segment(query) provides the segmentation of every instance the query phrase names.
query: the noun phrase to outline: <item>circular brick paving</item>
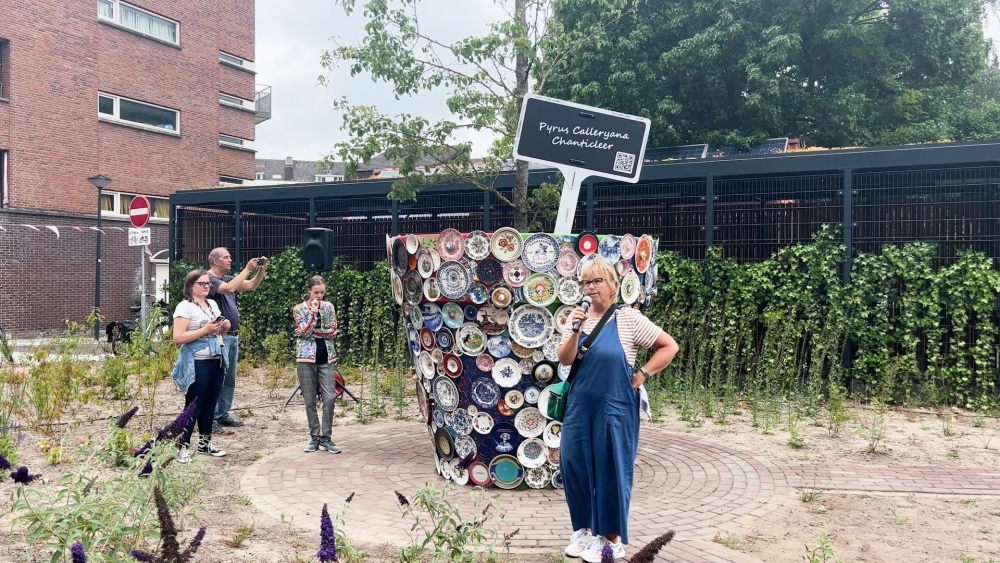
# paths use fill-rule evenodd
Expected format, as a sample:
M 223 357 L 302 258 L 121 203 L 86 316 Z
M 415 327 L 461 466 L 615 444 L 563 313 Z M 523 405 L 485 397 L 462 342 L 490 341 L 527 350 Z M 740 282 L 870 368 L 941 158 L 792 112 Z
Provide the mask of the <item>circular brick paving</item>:
M 325 452 L 303 453 L 300 446 L 282 449 L 250 466 L 241 481 L 242 492 L 252 498 L 256 508 L 271 516 L 308 528 L 317 527 L 320 509 L 327 502 L 334 511 L 349 494 L 355 494 L 348 511 L 342 515 L 345 533 L 359 541 L 408 545 L 411 520 L 402 519 L 393 490 L 408 496 L 425 483 L 446 484 L 435 472 L 433 448 L 424 427 L 418 424 L 394 424 L 337 428 L 336 438 L 345 453 L 334 455 Z M 735 519 L 761 516 L 784 501 L 789 491 L 782 471 L 771 462 L 750 453 L 687 435 L 643 427 L 640 437 L 630 521 L 630 542 L 636 549 L 670 528 L 678 532 L 677 539 L 713 536 L 717 526 Z M 495 491 L 490 491 L 502 503 L 509 529 L 521 529 L 511 542 L 512 552 L 561 550 L 571 529 L 562 490 Z M 452 487 L 448 495 L 471 506 L 471 487 Z

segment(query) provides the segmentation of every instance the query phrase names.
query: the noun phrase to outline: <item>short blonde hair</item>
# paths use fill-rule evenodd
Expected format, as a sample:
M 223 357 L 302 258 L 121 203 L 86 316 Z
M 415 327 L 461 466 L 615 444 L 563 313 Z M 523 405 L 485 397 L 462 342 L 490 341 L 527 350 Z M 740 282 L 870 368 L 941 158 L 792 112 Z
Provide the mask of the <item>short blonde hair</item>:
M 613 286 L 615 298 L 620 286 L 616 270 L 611 264 L 602 257 L 598 256 L 596 258 L 586 263 L 583 267 L 581 273 L 581 282 L 586 275 L 594 276 L 590 278 L 602 277 L 606 283 Z

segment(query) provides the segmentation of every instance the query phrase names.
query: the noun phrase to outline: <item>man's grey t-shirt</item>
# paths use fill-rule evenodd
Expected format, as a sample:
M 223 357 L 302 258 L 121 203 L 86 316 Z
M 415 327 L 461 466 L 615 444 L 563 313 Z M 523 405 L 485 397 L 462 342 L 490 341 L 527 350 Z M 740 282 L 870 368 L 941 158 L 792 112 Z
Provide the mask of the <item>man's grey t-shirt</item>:
M 235 276 L 227 275 L 221 278 L 210 274 L 211 288 L 209 294 L 209 298 L 214 299 L 223 315 L 230 321 L 231 325 L 230 332 L 234 332 L 238 330 L 239 322 L 239 315 L 236 300 L 236 293 L 228 294 L 219 294 L 218 289 L 221 284 L 231 282 Z

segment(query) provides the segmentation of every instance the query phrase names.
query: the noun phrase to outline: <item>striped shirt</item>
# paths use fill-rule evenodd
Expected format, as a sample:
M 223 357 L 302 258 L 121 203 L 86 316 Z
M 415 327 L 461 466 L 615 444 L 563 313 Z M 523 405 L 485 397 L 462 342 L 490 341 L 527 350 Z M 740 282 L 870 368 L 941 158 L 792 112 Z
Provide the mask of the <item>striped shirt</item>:
M 618 335 L 629 365 L 635 365 L 637 352 L 640 347 L 650 348 L 664 331 L 643 315 L 637 310 L 626 306 L 618 309 L 616 314 Z M 589 335 L 601 318 L 587 317 L 581 327 L 581 332 Z M 572 335 L 572 330 L 563 330 L 561 344 L 565 343 Z

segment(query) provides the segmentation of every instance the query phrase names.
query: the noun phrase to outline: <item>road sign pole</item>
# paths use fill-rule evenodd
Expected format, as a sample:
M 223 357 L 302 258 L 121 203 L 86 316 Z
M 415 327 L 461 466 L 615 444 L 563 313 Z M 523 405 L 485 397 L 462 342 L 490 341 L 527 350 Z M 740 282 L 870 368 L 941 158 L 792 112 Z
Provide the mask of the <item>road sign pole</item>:
M 572 229 L 576 211 L 583 174 L 578 174 L 576 170 L 563 170 L 564 182 L 560 201 L 560 205 L 555 225 L 553 234 L 572 234 Z
M 140 325 L 143 335 L 148 334 L 146 333 L 148 318 L 146 292 L 146 265 L 145 246 L 139 247 L 140 251 L 140 261 L 141 265 L 140 272 Z

